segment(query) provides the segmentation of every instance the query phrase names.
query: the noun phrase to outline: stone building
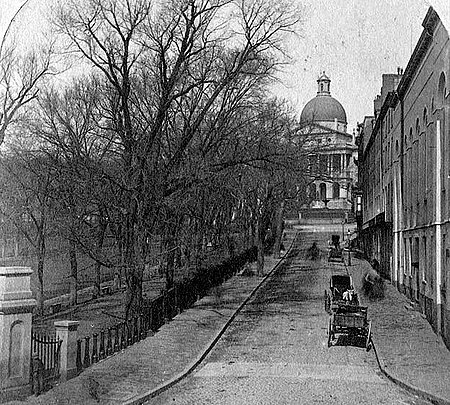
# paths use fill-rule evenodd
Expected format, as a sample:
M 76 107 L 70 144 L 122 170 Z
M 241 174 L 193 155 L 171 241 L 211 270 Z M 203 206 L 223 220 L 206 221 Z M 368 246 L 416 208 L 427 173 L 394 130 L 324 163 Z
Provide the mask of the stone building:
M 301 214 L 304 218 L 308 217 L 341 218 L 347 216 L 352 208 L 352 187 L 357 175 L 357 168 L 354 161 L 357 151 L 354 135 L 347 133 L 347 117 L 344 109 L 340 102 L 331 96 L 330 87 L 331 81 L 324 71 L 317 80 L 318 90 L 317 95 L 304 106 L 300 118 L 300 132 L 307 140 L 305 145 L 309 153 L 308 167 L 311 180 L 308 191 L 309 199 L 308 204 L 302 208 Z
M 449 34 L 435 10 L 430 7 L 423 22 L 423 32 L 404 71 L 400 70 L 395 75 L 384 75 L 381 95 L 374 101 L 374 118 L 369 117 L 359 127 L 359 165 L 360 181 L 363 192 L 363 212 L 362 236 L 366 253 L 382 262 L 382 270 L 403 293 L 420 304 L 421 309 L 435 330 L 442 335 L 446 343 L 450 348 L 450 115 L 449 79 L 450 71 L 450 45 Z

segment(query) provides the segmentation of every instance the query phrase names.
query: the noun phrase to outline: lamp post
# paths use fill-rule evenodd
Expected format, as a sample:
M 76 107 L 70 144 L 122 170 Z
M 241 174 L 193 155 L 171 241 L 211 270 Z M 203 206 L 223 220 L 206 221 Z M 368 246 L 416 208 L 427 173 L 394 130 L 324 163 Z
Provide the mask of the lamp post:
M 350 238 L 351 232 L 349 228 L 347 231 L 347 237 L 348 255 L 348 266 L 351 266 L 351 243 Z

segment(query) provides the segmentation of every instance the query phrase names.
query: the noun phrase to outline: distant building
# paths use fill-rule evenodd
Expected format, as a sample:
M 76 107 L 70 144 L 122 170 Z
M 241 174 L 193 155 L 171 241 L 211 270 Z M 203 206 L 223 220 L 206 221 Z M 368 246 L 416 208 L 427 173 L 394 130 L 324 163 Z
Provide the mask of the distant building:
M 362 240 L 367 254 L 378 259 L 381 264 L 381 271 L 404 293 L 412 300 L 416 300 L 434 329 L 443 336 L 446 343 L 450 348 L 450 98 L 449 93 L 450 59 L 450 43 L 449 34 L 436 12 L 430 7 L 422 24 L 424 29 L 405 70 L 393 75 L 383 75 L 383 84 L 381 94 L 374 102 L 373 124 L 364 123 L 359 126 L 359 169 L 363 200 Z
M 306 146 L 309 153 L 308 169 L 311 181 L 308 187 L 309 201 L 301 210 L 301 217 L 306 218 L 347 218 L 352 208 L 352 188 L 357 176 L 357 169 L 354 159 L 357 154 L 354 135 L 347 133 L 347 117 L 344 109 L 340 102 L 331 96 L 330 87 L 331 81 L 324 71 L 317 80 L 318 86 L 317 95 L 306 104 L 302 111 L 300 119 L 300 133 L 307 138 Z

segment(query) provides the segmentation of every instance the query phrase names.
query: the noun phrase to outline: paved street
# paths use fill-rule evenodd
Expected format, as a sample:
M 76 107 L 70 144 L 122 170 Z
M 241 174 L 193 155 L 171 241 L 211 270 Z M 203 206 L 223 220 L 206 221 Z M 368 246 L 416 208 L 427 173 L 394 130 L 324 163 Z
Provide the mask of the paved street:
M 303 260 L 300 255 L 292 263 L 277 274 L 255 297 L 236 319 L 206 361 L 188 378 L 165 393 L 149 401 L 148 404 L 322 404 L 423 404 L 427 403 L 399 388 L 380 374 L 373 350 L 367 353 L 364 348 L 340 345 L 327 348 L 326 329 L 328 317 L 323 308 L 323 293 L 332 271 L 345 272 L 342 264 L 329 264 L 324 261 L 314 262 Z M 323 245 L 324 236 L 314 235 Z M 308 244 L 313 240 L 309 234 Z

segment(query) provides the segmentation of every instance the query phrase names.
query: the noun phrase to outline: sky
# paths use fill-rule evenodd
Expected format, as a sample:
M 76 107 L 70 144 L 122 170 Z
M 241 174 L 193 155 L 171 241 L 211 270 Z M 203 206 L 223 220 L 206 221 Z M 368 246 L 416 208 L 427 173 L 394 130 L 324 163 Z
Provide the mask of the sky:
M 397 73 L 397 67 L 405 68 L 422 31 L 422 22 L 431 3 L 441 15 L 450 14 L 450 3 L 446 0 L 295 0 L 303 6 L 300 17 L 302 22 L 296 33 L 286 40 L 286 47 L 290 58 L 288 63 L 279 74 L 277 83 L 273 86 L 273 92 L 276 96 L 288 99 L 300 116 L 303 107 L 317 92 L 317 78 L 324 70 L 331 80 L 331 93 L 343 106 L 347 114 L 349 133 L 367 115 L 373 115 L 373 100 L 380 91 L 382 73 Z M 13 27 L 31 40 L 35 37 L 43 23 L 51 0 L 29 0 L 16 19 Z M 25 0 L 0 0 L 0 39 L 11 17 Z

